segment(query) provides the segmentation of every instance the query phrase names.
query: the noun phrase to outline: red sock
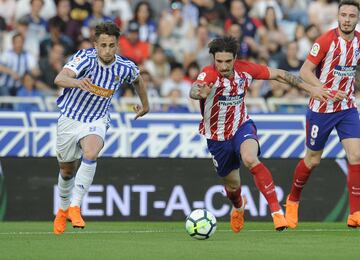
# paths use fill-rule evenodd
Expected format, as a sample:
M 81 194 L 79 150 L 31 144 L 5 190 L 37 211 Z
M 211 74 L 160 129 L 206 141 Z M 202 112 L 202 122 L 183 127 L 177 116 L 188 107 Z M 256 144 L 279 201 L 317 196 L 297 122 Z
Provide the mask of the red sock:
M 241 208 L 243 203 L 242 200 L 241 191 L 241 187 L 239 187 L 236 191 L 232 192 L 228 191 L 225 186 L 225 189 L 227 196 L 232 203 L 235 208 Z
M 261 163 L 250 169 L 250 171 L 253 175 L 255 184 L 261 193 L 263 194 L 267 201 L 269 206 L 270 210 L 272 213 L 280 210 L 281 208 L 278 201 L 275 190 L 275 187 L 272 176 L 270 172 L 263 163 Z
M 350 214 L 352 214 L 360 210 L 360 164 L 348 164 L 348 170 L 349 168 L 348 177 L 348 182 L 349 200 Z
M 296 202 L 300 200 L 301 193 L 311 173 L 311 169 L 308 168 L 305 164 L 303 159 L 301 160 L 300 160 L 295 169 L 292 185 L 289 197 L 289 200 L 293 201 L 297 201 Z

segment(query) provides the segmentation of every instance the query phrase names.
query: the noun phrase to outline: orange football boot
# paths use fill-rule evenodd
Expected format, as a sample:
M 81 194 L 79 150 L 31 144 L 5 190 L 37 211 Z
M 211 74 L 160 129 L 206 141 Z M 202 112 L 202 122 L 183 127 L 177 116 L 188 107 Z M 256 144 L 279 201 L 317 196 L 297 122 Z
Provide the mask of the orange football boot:
M 288 228 L 288 224 L 283 214 L 279 213 L 273 213 L 272 216 L 274 225 L 276 230 L 278 231 L 282 231 Z
M 293 229 L 297 227 L 298 221 L 298 214 L 299 202 L 290 201 L 289 198 L 289 196 L 287 196 L 285 207 L 286 208 L 285 213 L 285 218 L 288 224 L 288 227 Z
M 67 222 L 68 210 L 64 211 L 63 209 L 59 209 L 54 220 L 53 229 L 54 234 L 61 234 L 65 232 Z
M 349 215 L 348 218 L 347 223 L 348 227 L 349 227 L 353 228 L 360 227 L 360 211 L 356 211 L 355 213 Z
M 237 209 L 233 207 L 231 213 L 231 217 L 230 221 L 231 229 L 236 233 L 237 233 L 243 228 L 244 224 L 244 208 L 246 204 L 246 199 L 247 198 L 243 197 L 242 198 L 243 203 L 241 208 L 239 209 Z
M 68 219 L 71 221 L 73 228 L 82 228 L 82 230 L 85 226 L 85 223 L 82 217 L 81 218 L 80 207 L 76 206 L 73 207 L 69 207 L 68 214 Z

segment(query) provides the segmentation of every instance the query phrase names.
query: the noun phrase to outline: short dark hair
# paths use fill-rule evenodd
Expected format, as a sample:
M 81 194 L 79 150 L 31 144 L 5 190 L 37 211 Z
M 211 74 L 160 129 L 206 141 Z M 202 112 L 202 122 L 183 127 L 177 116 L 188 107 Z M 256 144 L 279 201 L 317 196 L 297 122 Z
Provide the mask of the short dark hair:
M 227 36 L 225 37 L 217 38 L 211 41 L 208 45 L 209 49 L 209 53 L 215 56 L 216 53 L 219 52 L 227 52 L 232 53 L 235 58 L 237 54 L 239 49 L 239 42 L 233 37 Z
M 352 5 L 357 7 L 358 11 L 360 10 L 359 1 L 357 0 L 341 0 L 338 7 L 339 9 L 344 5 Z
M 101 34 L 105 34 L 107 35 L 114 36 L 118 39 L 120 35 L 120 31 L 116 24 L 112 22 L 105 22 L 97 25 L 96 24 L 95 31 L 95 38 L 98 39 Z

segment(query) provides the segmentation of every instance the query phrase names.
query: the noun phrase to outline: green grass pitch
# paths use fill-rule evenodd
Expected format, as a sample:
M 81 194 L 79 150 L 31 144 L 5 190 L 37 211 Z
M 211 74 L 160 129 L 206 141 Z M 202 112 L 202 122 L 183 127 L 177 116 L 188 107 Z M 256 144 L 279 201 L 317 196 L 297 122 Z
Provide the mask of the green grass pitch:
M 246 222 L 244 228 L 240 233 L 236 234 L 231 231 L 228 223 L 218 223 L 217 231 L 210 239 L 202 241 L 194 239 L 187 235 L 183 222 L 93 222 L 89 221 L 85 230 L 75 230 L 68 223 L 68 230 L 62 235 L 52 235 L 52 222 L 0 222 L 0 259 L 129 259 L 133 260 L 142 259 L 189 259 L 206 260 L 215 259 L 219 260 L 232 259 L 360 259 L 360 229 L 348 229 L 344 223 L 301 223 L 297 229 L 280 232 L 273 231 L 272 223 Z

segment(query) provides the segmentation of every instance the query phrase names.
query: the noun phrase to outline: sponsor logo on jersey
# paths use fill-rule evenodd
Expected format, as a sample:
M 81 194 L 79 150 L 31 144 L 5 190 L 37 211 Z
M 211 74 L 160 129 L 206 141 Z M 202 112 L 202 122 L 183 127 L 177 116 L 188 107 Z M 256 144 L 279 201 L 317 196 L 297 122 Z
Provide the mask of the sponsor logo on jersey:
M 336 65 L 334 69 L 333 74 L 334 76 L 343 77 L 354 77 L 356 72 L 356 66 L 344 66 Z
M 320 48 L 320 45 L 317 43 L 315 43 L 312 47 L 310 51 L 310 54 L 313 56 L 317 56 L 319 52 Z
M 94 94 L 99 96 L 108 98 L 109 97 L 113 95 L 114 91 L 115 90 L 106 89 L 99 86 L 97 86 L 93 84 L 89 84 L 88 87 L 89 87 L 89 91 Z
M 218 102 L 219 106 L 239 106 L 243 101 L 244 94 L 240 94 L 242 95 L 228 96 L 220 96 Z

